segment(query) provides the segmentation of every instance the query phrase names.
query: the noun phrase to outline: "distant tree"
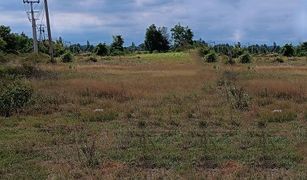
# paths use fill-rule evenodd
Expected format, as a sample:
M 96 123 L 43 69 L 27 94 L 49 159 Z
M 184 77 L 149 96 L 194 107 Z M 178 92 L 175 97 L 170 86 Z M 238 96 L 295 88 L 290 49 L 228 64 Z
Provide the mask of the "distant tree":
M 145 49 L 151 52 L 156 51 L 162 52 L 165 51 L 169 50 L 169 42 L 168 37 L 167 28 L 163 27 L 157 29 L 157 28 L 154 24 L 150 26 L 147 29 L 145 37 L 145 43 L 144 41 L 145 47 Z
M 171 30 L 172 34 L 172 38 L 174 42 L 174 48 L 185 48 L 191 46 L 193 43 L 193 37 L 194 35 L 192 31 L 188 26 L 186 27 L 184 27 L 179 24 L 174 26 Z
M 134 52 L 138 49 L 137 48 L 134 42 L 132 42 L 131 47 L 130 45 L 127 49 L 129 50 L 127 51 Z
M 283 55 L 288 57 L 292 57 L 295 56 L 295 50 L 292 44 L 286 44 L 283 48 Z
M 71 50 L 69 51 L 75 54 L 78 54 L 82 52 L 82 48 L 80 44 L 79 43 L 77 44 L 70 45 L 68 49 Z
M 87 45 L 86 46 L 85 51 L 89 52 L 93 52 L 95 48 L 93 45 L 91 45 L 89 41 L 87 41 Z
M 124 40 L 121 35 L 115 35 L 117 36 L 113 36 L 113 41 L 111 45 L 111 49 L 112 53 L 114 51 L 123 51 L 124 49 L 123 44 L 124 46 Z
M 109 51 L 108 47 L 105 43 L 103 44 L 101 43 L 97 45 L 95 51 L 95 53 L 99 56 L 105 56 L 109 55 Z

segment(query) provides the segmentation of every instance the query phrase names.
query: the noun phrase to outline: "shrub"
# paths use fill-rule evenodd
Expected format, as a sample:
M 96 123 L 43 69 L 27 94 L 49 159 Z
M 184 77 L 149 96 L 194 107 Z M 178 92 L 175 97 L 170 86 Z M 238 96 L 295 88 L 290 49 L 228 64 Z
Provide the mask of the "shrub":
M 206 62 L 210 63 L 217 62 L 218 57 L 217 56 L 215 52 L 213 51 L 212 51 L 206 56 L 205 60 L 206 58 Z
M 1 85 L 0 90 L 0 115 L 7 117 L 11 116 L 12 113 L 15 112 L 24 107 L 25 104 L 29 102 L 32 96 L 33 92 L 32 88 L 29 85 L 19 81 L 15 81 L 7 83 L 8 82 L 1 81 L 0 84 Z
M 253 62 L 252 61 L 252 56 L 248 53 L 244 53 L 240 58 L 240 63 L 241 63 L 245 64 Z
M 69 52 L 64 53 L 61 58 L 61 59 L 63 63 L 68 63 L 73 61 L 73 57 L 72 53 L 68 51 Z
M 207 47 L 203 47 L 199 49 L 199 54 L 202 58 L 203 57 L 210 53 L 210 49 Z
M 92 56 L 88 58 L 88 61 L 93 62 L 98 62 L 97 58 L 93 56 Z

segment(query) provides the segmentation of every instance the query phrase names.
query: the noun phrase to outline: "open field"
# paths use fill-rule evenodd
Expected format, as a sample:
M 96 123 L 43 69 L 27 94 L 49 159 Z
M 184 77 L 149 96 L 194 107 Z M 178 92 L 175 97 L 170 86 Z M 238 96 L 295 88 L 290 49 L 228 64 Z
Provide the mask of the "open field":
M 8 118 L 0 117 L 0 179 L 72 179 L 76 178 L 87 179 L 120 179 L 124 178 L 153 179 L 165 178 L 170 179 L 257 179 L 307 179 L 307 58 L 290 59 L 284 63 L 274 63 L 270 57 L 256 57 L 253 63 L 245 65 L 237 64 L 232 66 L 221 63 L 205 64 L 194 52 L 187 53 L 145 54 L 107 58 L 98 58 L 98 63 L 88 62 L 86 56 L 76 57 L 75 62 L 70 64 L 47 64 L 41 63 L 37 65 L 44 74 L 27 79 L 34 89 L 34 97 L 27 107 Z

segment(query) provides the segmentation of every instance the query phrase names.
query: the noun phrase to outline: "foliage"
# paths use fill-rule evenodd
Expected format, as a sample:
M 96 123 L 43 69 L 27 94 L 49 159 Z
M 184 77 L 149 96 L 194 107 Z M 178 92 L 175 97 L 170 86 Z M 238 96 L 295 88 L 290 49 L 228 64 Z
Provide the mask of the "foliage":
M 167 32 L 167 28 L 163 27 L 157 28 L 154 24 L 150 26 L 147 29 L 145 37 L 145 44 L 146 50 L 150 51 L 151 52 L 155 51 L 162 52 L 169 50 L 169 40 Z
M 247 52 L 243 54 L 240 58 L 240 63 L 245 64 L 251 63 L 252 61 L 252 56 Z
M 6 82 L 5 83 L 2 79 L 0 82 L 0 115 L 7 117 L 11 116 L 12 113 L 24 107 L 25 104 L 28 103 L 32 96 L 33 91 L 31 87 L 27 84 L 20 81 Z
M 68 52 L 64 52 L 66 53 L 62 55 L 61 59 L 63 63 L 68 63 L 73 61 L 73 56 L 71 52 L 67 51 Z
M 204 57 L 210 53 L 210 48 L 206 46 L 204 46 L 200 48 L 199 48 L 198 52 L 199 50 L 199 55 L 202 57 Z
M 107 45 L 105 44 L 106 43 L 102 44 L 101 43 L 97 45 L 95 51 L 96 55 L 101 56 L 105 56 L 109 55 L 109 49 Z
M 292 57 L 295 56 L 295 50 L 292 44 L 286 44 L 283 48 L 283 55 L 288 57 Z
M 118 52 L 123 52 L 124 50 L 124 46 L 123 48 L 124 42 L 124 40 L 122 36 L 120 35 L 115 35 L 117 36 L 113 36 L 113 41 L 111 45 L 111 54 L 114 54 L 112 53 L 116 54 Z
M 174 41 L 174 48 L 186 48 L 192 45 L 193 43 L 193 37 L 194 35 L 192 31 L 188 26 L 186 27 L 184 27 L 179 24 L 174 26 L 171 30 L 172 38 Z
M 2 51 L 8 53 L 19 53 L 17 52 L 25 53 L 31 51 L 32 47 L 32 42 L 30 38 L 29 38 L 23 33 L 19 35 L 20 34 L 11 33 L 11 31 L 10 27 L 5 26 L 1 25 L 3 26 L 0 26 L 0 51 Z
M 211 52 L 205 56 L 206 62 L 211 63 L 219 61 L 218 60 L 217 54 L 213 51 L 209 51 Z

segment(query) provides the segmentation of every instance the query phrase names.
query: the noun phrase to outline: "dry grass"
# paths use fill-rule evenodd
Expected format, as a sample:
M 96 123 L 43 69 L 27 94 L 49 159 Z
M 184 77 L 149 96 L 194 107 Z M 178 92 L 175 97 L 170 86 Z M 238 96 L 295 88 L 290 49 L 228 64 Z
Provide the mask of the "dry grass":
M 263 61 L 254 64 L 229 66 L 221 63 L 205 64 L 196 55 L 184 54 L 145 55 L 107 59 L 98 59 L 97 63 L 80 62 L 67 65 L 60 64 L 54 65 L 39 64 L 41 70 L 58 74 L 53 78 L 34 78 L 30 80 L 36 93 L 32 103 L 19 114 L 7 119 L 0 119 L 0 176 L 7 178 L 34 178 L 93 179 L 97 178 L 112 179 L 132 178 L 147 179 L 167 178 L 172 179 L 224 179 L 275 179 L 286 177 L 290 179 L 303 178 L 307 176 L 307 167 L 305 154 L 306 148 L 306 99 L 307 79 L 306 66 L 295 66 L 306 63 L 304 59 L 296 60 L 294 66 L 290 63 L 282 66 Z M 225 86 L 239 88 L 251 98 L 247 109 L 242 111 L 233 107 L 229 98 L 229 93 L 221 84 L 221 80 L 226 81 Z M 272 110 L 282 110 L 282 114 L 274 114 Z M 27 167 L 22 169 L 20 164 Z

